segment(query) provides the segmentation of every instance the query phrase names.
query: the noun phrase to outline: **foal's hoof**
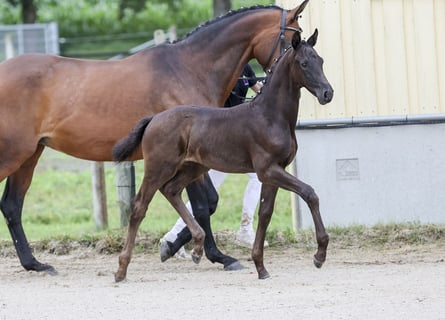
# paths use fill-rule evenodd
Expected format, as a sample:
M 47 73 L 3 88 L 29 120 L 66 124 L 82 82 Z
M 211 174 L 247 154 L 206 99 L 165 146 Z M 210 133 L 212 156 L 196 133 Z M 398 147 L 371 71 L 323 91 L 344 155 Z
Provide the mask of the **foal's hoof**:
M 264 270 L 258 273 L 258 278 L 261 280 L 265 279 L 270 278 L 270 274 L 266 271 L 268 270 Z
M 244 269 L 244 266 L 238 261 L 236 261 L 226 266 L 224 266 L 224 270 L 227 271 L 235 271 Z
M 314 256 L 313 261 L 314 264 L 316 268 L 321 268 L 324 262 L 323 262 L 319 260 Z
M 124 280 L 125 280 L 125 276 L 119 275 L 116 271 L 115 276 L 115 281 L 116 283 L 121 282 Z
M 160 248 L 159 250 L 161 262 L 165 262 L 167 260 L 172 256 L 170 248 L 166 240 L 161 239 L 159 244 Z
M 198 255 L 193 252 L 195 251 L 192 251 L 191 254 L 192 261 L 196 264 L 199 264 L 201 260 L 202 256 L 203 255 Z

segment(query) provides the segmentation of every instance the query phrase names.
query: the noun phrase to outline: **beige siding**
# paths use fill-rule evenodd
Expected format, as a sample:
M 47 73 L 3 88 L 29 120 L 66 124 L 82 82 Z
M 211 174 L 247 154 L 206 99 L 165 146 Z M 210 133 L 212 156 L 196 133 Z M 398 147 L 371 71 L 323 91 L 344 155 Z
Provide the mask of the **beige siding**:
M 303 36 L 308 38 L 315 28 L 319 29 L 319 41 L 316 48 L 325 60 L 325 73 L 335 89 L 335 98 L 331 104 L 322 107 L 306 90 L 303 96 L 300 119 L 314 119 L 419 114 L 445 113 L 445 0 L 311 0 L 302 15 L 300 23 L 304 31 Z M 290 0 L 276 0 L 277 5 L 287 8 L 293 8 L 300 1 Z

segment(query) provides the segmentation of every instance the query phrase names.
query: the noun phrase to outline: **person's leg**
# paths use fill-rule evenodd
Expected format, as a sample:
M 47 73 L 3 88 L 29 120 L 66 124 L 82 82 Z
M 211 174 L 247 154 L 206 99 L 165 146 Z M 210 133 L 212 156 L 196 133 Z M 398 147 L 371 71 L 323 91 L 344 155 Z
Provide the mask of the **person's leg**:
M 216 190 L 219 190 L 220 185 L 221 185 L 227 176 L 227 173 L 222 172 L 212 169 L 208 171 L 208 173 L 213 185 Z
M 239 232 L 236 233 L 236 239 L 238 244 L 245 247 L 252 248 L 255 238 L 255 234 L 253 226 L 254 216 L 259 201 L 261 190 L 261 183 L 258 179 L 256 173 L 247 173 L 249 179 L 244 193 L 242 214 Z

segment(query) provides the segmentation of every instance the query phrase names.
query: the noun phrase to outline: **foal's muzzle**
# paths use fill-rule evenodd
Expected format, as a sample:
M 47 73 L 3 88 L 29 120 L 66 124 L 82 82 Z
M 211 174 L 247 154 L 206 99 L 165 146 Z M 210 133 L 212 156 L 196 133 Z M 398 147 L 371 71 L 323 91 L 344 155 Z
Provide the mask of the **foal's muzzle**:
M 324 91 L 323 96 L 323 101 L 320 101 L 321 105 L 329 103 L 332 100 L 333 96 L 333 90 L 332 88 L 328 88 L 330 89 Z
M 316 90 L 314 95 L 316 96 L 318 100 L 321 105 L 324 105 L 328 103 L 332 100 L 333 96 L 333 90 L 331 86 L 330 85 L 327 87 L 323 87 Z

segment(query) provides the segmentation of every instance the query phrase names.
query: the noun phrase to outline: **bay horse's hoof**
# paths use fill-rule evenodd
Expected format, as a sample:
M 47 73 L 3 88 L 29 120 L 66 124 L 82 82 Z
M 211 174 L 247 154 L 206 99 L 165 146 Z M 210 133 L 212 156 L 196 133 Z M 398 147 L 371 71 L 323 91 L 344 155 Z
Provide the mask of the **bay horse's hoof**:
M 236 261 L 226 266 L 224 266 L 224 270 L 227 271 L 235 271 L 244 269 L 244 266 L 238 261 Z
M 172 257 L 171 251 L 167 241 L 162 239 L 161 239 L 159 244 L 160 248 L 159 250 L 161 262 L 165 262 L 167 260 Z
M 54 267 L 50 265 L 41 263 L 36 260 L 33 261 L 35 262 L 29 265 L 25 265 L 24 267 L 27 271 L 31 271 L 43 272 L 49 275 L 54 276 L 58 275 L 58 273 Z
M 53 267 L 50 265 L 44 265 L 48 267 L 43 270 L 41 270 L 49 275 L 54 276 L 58 275 L 58 271 Z
M 314 256 L 313 261 L 314 264 L 316 268 L 321 268 L 324 262 L 320 261 Z

